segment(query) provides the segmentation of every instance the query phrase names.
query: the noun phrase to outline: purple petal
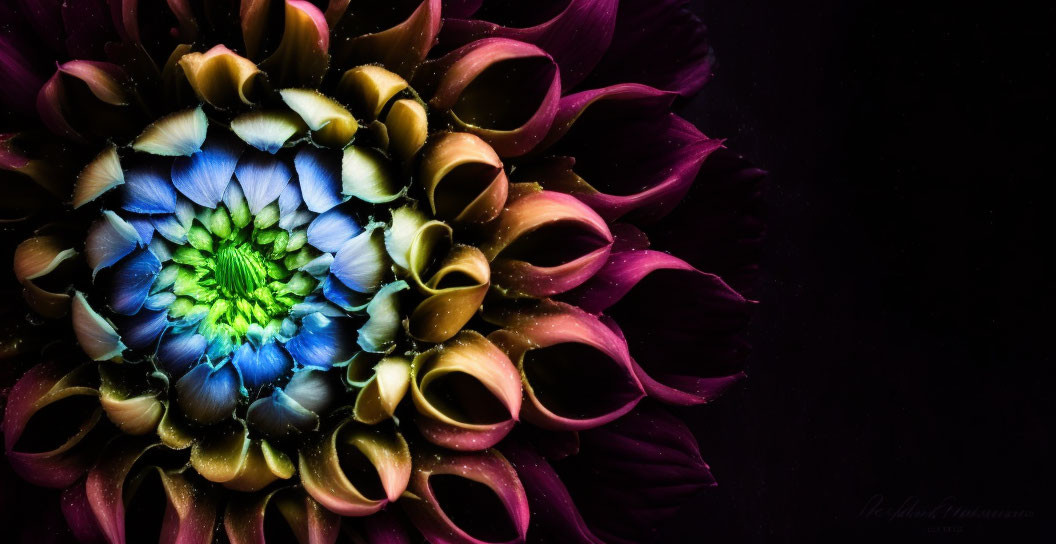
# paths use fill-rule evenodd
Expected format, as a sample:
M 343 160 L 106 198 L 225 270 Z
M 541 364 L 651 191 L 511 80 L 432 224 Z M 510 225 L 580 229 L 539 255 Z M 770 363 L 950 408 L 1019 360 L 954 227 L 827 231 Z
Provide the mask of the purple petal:
M 14 112 L 31 112 L 35 114 L 37 95 L 44 82 L 44 78 L 40 76 L 24 53 L 27 49 L 23 47 L 21 43 L 12 36 L 6 35 L 0 35 L 0 71 L 5 75 L 0 80 L 0 101 L 7 106 L 6 110 Z
M 124 342 L 131 348 L 145 350 L 153 345 L 164 330 L 168 323 L 167 316 L 167 311 L 154 311 L 145 309 L 132 316 L 121 319 L 118 324 L 118 329 Z
M 148 216 L 131 214 L 124 219 L 137 231 L 144 245 L 148 245 L 152 241 L 155 230 L 152 219 Z
M 305 366 L 326 369 L 339 362 L 344 361 L 351 357 L 355 336 L 345 325 L 346 319 L 330 319 L 319 313 L 307 315 L 302 321 L 301 328 L 297 335 L 286 344 L 286 348 L 293 357 L 295 361 Z
M 181 376 L 204 355 L 208 343 L 203 335 L 192 332 L 178 332 L 172 331 L 162 336 L 157 355 L 158 359 L 164 369 L 175 376 Z
M 66 47 L 71 58 L 92 59 L 104 59 L 104 45 L 108 42 L 118 39 L 114 31 L 105 0 L 66 0 L 62 7 L 62 15 L 64 26 L 66 30 Z
M 612 39 L 617 10 L 617 0 L 563 0 L 547 2 L 532 2 L 532 9 L 546 12 L 550 11 L 548 4 L 556 5 L 560 11 L 550 19 L 528 27 L 506 26 L 480 19 L 466 20 L 455 18 L 445 12 L 447 16 L 439 38 L 442 46 L 458 46 L 480 39 L 490 37 L 508 38 L 537 45 L 552 56 L 561 69 L 561 81 L 564 88 L 571 88 L 588 75 L 606 51 Z
M 713 53 L 706 40 L 706 29 L 700 20 L 687 9 L 688 0 L 621 0 L 617 16 L 615 30 L 610 47 L 584 85 L 596 87 L 623 82 L 638 82 L 686 96 L 696 93 L 710 77 L 714 62 Z
M 717 274 L 740 292 L 748 296 L 752 295 L 758 268 L 761 242 L 765 230 L 761 215 L 762 202 L 760 189 L 766 173 L 730 151 L 720 149 L 708 157 L 687 196 L 672 213 L 649 227 L 648 232 L 656 247 L 675 254 L 699 269 Z M 693 232 L 695 236 L 685 236 L 686 232 Z
M 88 263 L 93 271 L 93 278 L 102 269 L 111 266 L 130 253 L 139 245 L 145 245 L 136 229 L 113 211 L 105 210 L 102 218 L 96 221 L 90 228 L 85 241 L 85 251 Z
M 566 542 L 570 544 L 604 544 L 590 530 L 561 479 L 545 458 L 525 443 L 511 441 L 499 447 L 503 454 L 517 471 L 531 507 L 532 515 L 529 530 L 532 538 L 537 541 L 548 542 Z
M 579 454 L 568 459 L 569 464 L 563 465 L 561 473 L 583 515 L 593 532 L 607 542 L 630 543 L 649 541 L 652 530 L 673 514 L 688 500 L 705 488 L 714 486 L 715 482 L 706 463 L 702 460 L 695 438 L 683 422 L 657 407 L 641 405 L 628 415 L 606 426 L 580 433 L 581 447 Z
M 236 352 L 233 358 L 233 362 L 238 368 L 243 378 L 243 382 L 247 388 L 254 389 L 260 387 L 277 379 L 288 372 L 293 366 L 293 362 L 289 354 L 276 342 L 269 342 L 256 349 L 247 343 L 242 345 Z
M 239 381 L 237 372 L 232 364 L 215 365 L 206 362 L 198 365 L 180 379 L 176 384 L 177 401 L 184 414 L 194 421 L 204 424 L 216 423 L 231 416 L 238 403 L 239 393 Z

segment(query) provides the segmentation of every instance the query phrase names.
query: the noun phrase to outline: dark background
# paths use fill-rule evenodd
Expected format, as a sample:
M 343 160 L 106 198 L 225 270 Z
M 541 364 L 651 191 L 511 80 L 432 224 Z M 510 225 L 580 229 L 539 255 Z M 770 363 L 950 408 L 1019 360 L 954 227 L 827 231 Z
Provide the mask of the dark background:
M 659 542 L 1055 542 L 1052 443 L 1053 394 L 1054 204 L 1052 91 L 1041 82 L 1053 73 L 1052 43 L 1056 20 L 1053 8 L 1024 9 L 1010 2 L 974 6 L 966 2 L 692 1 L 693 10 L 707 23 L 719 62 L 715 77 L 682 114 L 771 172 L 764 201 L 769 224 L 757 310 L 750 333 L 754 346 L 745 387 L 711 406 L 686 410 L 719 484 L 660 530 Z M 896 513 L 928 511 L 943 503 L 1024 517 L 1020 519 L 908 519 Z

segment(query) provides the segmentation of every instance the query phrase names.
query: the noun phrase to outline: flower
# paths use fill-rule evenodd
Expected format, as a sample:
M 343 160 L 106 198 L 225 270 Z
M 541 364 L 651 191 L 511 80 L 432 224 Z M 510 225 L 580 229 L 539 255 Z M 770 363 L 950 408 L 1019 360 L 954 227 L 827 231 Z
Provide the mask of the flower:
M 8 285 L 32 311 L 4 310 L 3 375 L 19 378 L 5 397 L 4 448 L 12 470 L 33 485 L 62 490 L 62 516 L 81 541 L 263 542 L 408 542 L 420 536 L 431 542 L 638 541 L 683 499 L 714 482 L 690 431 L 657 404 L 694 405 L 708 403 L 743 377 L 744 327 L 752 303 L 737 290 L 749 287 L 760 227 L 751 207 L 762 174 L 671 111 L 675 103 L 701 89 L 713 61 L 700 24 L 678 0 L 570 0 L 524 3 L 431 0 L 387 3 L 244 0 L 237 2 L 100 0 L 28 1 L 0 9 L 1 102 L 0 165 L 14 274 Z

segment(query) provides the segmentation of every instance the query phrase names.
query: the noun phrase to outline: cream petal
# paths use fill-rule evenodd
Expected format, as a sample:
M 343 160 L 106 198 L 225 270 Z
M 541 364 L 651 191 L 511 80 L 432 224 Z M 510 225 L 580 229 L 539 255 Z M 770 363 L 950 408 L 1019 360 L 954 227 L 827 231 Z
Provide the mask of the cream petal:
M 201 107 L 170 114 L 162 118 L 147 128 L 133 143 L 132 147 L 137 151 L 164 156 L 189 156 L 199 151 L 204 143 L 208 126 L 208 120 Z
M 92 201 L 113 188 L 124 183 L 124 175 L 118 155 L 116 146 L 112 145 L 102 152 L 85 167 L 78 176 L 73 188 L 73 208 L 78 208 Z

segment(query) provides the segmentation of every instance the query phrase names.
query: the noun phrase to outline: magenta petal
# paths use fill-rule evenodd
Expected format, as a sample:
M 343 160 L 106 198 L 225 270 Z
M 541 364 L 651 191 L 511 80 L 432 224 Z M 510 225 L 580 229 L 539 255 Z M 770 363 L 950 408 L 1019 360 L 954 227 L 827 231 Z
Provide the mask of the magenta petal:
M 415 470 L 410 480 L 409 492 L 399 502 L 426 539 L 433 544 L 456 544 L 519 543 L 524 541 L 530 517 L 529 505 L 523 487 L 510 463 L 496 450 L 471 453 L 444 453 L 424 454 L 415 459 Z
M 640 222 L 654 220 L 670 212 L 687 192 L 706 158 L 721 145 L 721 141 L 707 138 L 695 126 L 669 111 L 674 94 L 637 84 L 621 84 L 562 97 L 552 129 L 541 147 L 549 147 L 548 154 L 575 158 L 564 168 L 570 168 L 586 183 L 556 186 L 562 176 L 558 166 L 550 166 L 546 175 L 540 177 L 544 187 L 571 193 L 592 207 L 609 222 L 630 213 Z M 533 178 L 534 170 L 528 167 L 522 174 Z
M 762 203 L 761 188 L 766 172 L 754 167 L 745 159 L 728 150 L 719 149 L 706 160 L 684 201 L 669 215 L 649 227 L 648 232 L 656 247 L 677 255 L 699 269 L 709 271 L 719 275 L 742 294 L 751 295 L 758 269 L 761 244 L 765 230 L 761 214 Z M 686 232 L 692 232 L 695 236 L 686 236 Z
M 586 82 L 590 86 L 600 86 L 623 82 L 639 82 L 686 96 L 697 93 L 710 77 L 714 62 L 713 53 L 706 40 L 706 30 L 700 19 L 687 9 L 688 0 L 621 0 L 617 16 L 614 36 L 606 54 Z
M 442 12 L 445 17 L 450 18 L 466 18 L 474 14 L 480 7 L 484 0 L 443 0 L 442 5 Z
M 677 404 L 699 404 L 709 401 L 744 376 L 739 370 L 748 351 L 741 336 L 752 304 L 715 275 L 700 272 L 682 260 L 662 252 L 644 250 L 614 253 L 599 273 L 587 283 L 564 297 L 590 312 L 608 312 L 614 320 L 608 323 L 618 335 L 626 333 L 635 371 L 647 393 L 665 402 Z M 680 302 L 673 305 L 671 297 L 677 297 Z
M 0 70 L 4 75 L 0 80 L 0 101 L 8 106 L 7 111 L 24 112 L 30 112 L 34 111 L 38 91 L 44 83 L 44 79 L 35 70 L 29 58 L 25 57 L 25 49 L 21 47 L 21 43 L 12 36 L 0 35 Z
M 67 34 L 65 42 L 70 58 L 89 59 L 101 59 L 104 55 L 103 46 L 117 37 L 114 31 L 106 6 L 106 0 L 66 0 L 62 6 L 62 17 Z
M 85 484 L 82 480 L 62 492 L 61 499 L 61 506 L 64 517 L 71 531 L 79 543 L 100 543 L 105 542 L 104 536 L 92 510 L 86 492 Z
M 362 532 L 366 538 L 367 544 L 412 544 L 412 540 L 404 523 L 392 510 L 383 510 L 362 519 Z
M 689 499 L 704 489 L 716 485 L 708 466 L 702 459 L 695 438 L 683 422 L 660 408 L 643 404 L 626 416 L 606 426 L 581 433 L 581 451 L 562 467 L 562 474 L 581 512 L 595 534 L 610 543 L 633 543 L 649 541 L 652 530 L 677 511 Z
M 612 39 L 617 9 L 617 0 L 566 0 L 552 3 L 566 4 L 563 10 L 545 22 L 525 28 L 505 26 L 479 19 L 465 20 L 448 14 L 439 38 L 442 45 L 462 45 L 478 39 L 493 37 L 508 38 L 537 45 L 550 54 L 560 67 L 562 86 L 566 89 L 573 87 L 587 76 L 604 54 Z
M 527 445 L 522 443 L 509 443 L 500 449 L 517 471 L 526 493 L 532 513 L 529 534 L 531 540 L 539 542 L 564 542 L 570 544 L 603 544 L 603 541 L 593 534 L 583 518 L 563 482 L 545 458 Z

